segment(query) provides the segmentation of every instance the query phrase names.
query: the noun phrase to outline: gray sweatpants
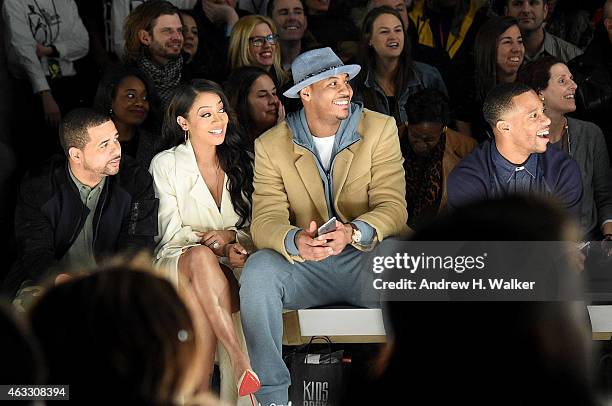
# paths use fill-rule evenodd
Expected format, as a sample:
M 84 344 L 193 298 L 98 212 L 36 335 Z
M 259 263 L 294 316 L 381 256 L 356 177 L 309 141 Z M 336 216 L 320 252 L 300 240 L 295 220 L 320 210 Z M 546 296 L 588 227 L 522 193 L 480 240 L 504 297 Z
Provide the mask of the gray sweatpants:
M 365 257 L 364 253 L 348 245 L 340 255 L 329 257 L 322 261 L 308 261 L 291 264 L 280 254 L 275 251 L 267 249 L 257 251 L 247 261 L 240 279 L 241 318 L 252 367 L 261 380 L 262 388 L 255 395 L 262 406 L 277 405 L 288 405 L 288 388 L 290 384 L 290 375 L 282 358 L 283 309 L 301 309 L 338 303 L 346 303 L 358 306 L 378 306 L 374 301 L 366 302 L 362 297 L 363 280 L 362 261 Z

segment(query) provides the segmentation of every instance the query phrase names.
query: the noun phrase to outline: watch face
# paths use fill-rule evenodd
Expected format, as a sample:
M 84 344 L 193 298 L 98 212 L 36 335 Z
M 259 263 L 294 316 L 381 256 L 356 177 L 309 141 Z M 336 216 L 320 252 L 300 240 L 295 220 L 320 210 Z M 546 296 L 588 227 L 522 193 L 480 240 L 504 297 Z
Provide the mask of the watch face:
M 361 233 L 359 230 L 355 229 L 352 236 L 352 239 L 354 243 L 359 243 L 361 240 Z

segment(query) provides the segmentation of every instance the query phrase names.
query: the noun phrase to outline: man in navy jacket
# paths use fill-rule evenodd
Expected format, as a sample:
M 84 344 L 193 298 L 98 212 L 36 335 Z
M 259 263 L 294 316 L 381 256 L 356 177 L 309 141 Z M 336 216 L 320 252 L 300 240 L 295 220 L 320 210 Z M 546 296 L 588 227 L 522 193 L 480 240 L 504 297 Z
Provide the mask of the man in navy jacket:
M 450 173 L 448 181 L 448 207 L 457 207 L 471 202 L 496 198 L 512 194 L 537 194 L 551 197 L 570 214 L 578 218 L 582 193 L 580 170 L 576 162 L 564 152 L 555 148 L 547 148 L 550 120 L 545 114 L 543 103 L 532 89 L 521 83 L 511 83 L 498 86 L 491 91 L 485 100 L 483 109 L 484 117 L 493 129 L 494 140 L 486 141 L 461 161 L 455 169 Z

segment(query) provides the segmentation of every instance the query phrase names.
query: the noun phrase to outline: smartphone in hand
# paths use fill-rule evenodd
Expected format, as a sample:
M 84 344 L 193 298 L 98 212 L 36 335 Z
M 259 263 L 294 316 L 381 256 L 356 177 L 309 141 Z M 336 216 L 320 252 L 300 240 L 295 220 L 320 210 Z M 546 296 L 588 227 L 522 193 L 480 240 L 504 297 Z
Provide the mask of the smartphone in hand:
M 318 228 L 316 236 L 319 236 L 336 230 L 336 217 L 334 216 L 325 223 Z

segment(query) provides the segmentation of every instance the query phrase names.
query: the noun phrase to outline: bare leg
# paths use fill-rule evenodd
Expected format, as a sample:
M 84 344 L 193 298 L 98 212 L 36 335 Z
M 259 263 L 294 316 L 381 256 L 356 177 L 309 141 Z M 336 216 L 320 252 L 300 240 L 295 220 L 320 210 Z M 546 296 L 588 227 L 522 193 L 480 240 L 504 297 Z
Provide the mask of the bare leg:
M 204 393 L 209 392 L 212 379 L 217 341 L 217 337 L 209 332 L 213 329 L 196 296 L 189 280 L 179 272 L 178 292 L 185 302 L 190 313 L 196 334 L 198 353 L 198 358 L 202 358 L 201 382 L 196 391 L 198 393 Z
M 207 246 L 198 246 L 190 249 L 180 256 L 178 265 L 179 273 L 187 277 L 194 292 L 195 296 L 207 318 L 214 334 L 226 349 L 230 357 L 236 381 L 250 365 L 248 358 L 242 350 L 234 329 L 231 315 L 232 311 L 232 296 L 236 297 L 237 284 L 232 274 L 231 277 L 235 286 L 233 295 L 230 280 L 219 263 L 215 254 Z M 236 300 L 233 307 L 237 307 Z M 225 269 L 230 275 L 231 271 Z

